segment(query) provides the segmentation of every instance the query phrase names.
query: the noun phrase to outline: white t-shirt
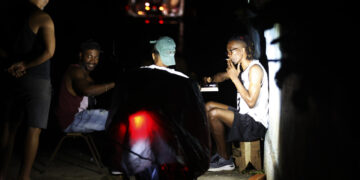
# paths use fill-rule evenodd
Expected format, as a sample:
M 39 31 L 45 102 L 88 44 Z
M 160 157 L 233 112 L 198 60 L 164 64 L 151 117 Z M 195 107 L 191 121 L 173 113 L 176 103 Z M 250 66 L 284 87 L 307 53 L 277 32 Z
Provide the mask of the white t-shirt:
M 156 69 L 166 71 L 172 74 L 173 74 L 184 77 L 185 78 L 189 78 L 189 77 L 181 72 L 177 71 L 176 70 L 165 67 L 158 66 L 153 64 L 154 65 L 147 66 L 143 66 L 139 68 L 143 68 Z

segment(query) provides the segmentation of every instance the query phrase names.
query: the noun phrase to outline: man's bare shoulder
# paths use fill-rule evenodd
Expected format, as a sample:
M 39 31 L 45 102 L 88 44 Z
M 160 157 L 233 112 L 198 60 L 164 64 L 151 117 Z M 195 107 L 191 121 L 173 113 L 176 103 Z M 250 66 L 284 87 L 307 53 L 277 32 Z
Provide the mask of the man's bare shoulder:
M 252 81 L 256 81 L 260 82 L 262 80 L 264 72 L 262 68 L 261 69 L 260 65 L 256 64 L 252 66 L 249 70 L 249 77 L 251 80 Z
M 67 71 L 66 70 L 66 75 L 71 78 L 71 79 L 84 77 L 85 73 L 84 74 L 84 70 L 81 66 L 75 65 L 70 65 Z
M 41 26 L 48 26 L 53 27 L 54 25 L 53 21 L 50 15 L 47 13 L 43 11 L 37 11 L 30 17 Z
M 261 73 L 263 72 L 263 69 L 259 66 L 261 65 L 255 64 L 252 66 L 251 66 L 249 70 L 250 72 Z

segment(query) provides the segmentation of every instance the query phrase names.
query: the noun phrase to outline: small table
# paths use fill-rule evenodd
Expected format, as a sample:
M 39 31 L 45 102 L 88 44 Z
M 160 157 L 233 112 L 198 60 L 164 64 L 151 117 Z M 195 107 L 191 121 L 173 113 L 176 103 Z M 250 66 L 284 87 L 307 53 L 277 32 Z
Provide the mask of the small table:
M 219 90 L 219 89 L 217 85 L 218 84 L 208 84 L 201 86 L 200 91 L 201 92 L 218 92 Z

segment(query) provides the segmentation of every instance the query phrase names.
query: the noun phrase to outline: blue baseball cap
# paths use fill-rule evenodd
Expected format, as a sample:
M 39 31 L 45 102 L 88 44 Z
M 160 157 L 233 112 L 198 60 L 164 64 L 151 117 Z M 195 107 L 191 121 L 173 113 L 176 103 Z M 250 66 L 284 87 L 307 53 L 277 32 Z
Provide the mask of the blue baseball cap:
M 151 43 L 155 43 L 155 49 L 158 51 L 163 64 L 167 66 L 171 66 L 176 64 L 174 56 L 175 56 L 176 49 L 176 45 L 174 40 L 171 38 L 167 36 L 163 36 L 158 39 L 159 40 L 149 42 Z

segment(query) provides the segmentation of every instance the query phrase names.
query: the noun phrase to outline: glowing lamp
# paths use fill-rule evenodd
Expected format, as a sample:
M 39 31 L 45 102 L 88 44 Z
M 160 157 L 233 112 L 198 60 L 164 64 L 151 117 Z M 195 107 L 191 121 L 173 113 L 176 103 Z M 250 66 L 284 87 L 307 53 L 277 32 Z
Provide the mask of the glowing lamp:
M 143 15 L 146 14 L 142 11 L 137 11 L 137 14 L 139 15 Z

